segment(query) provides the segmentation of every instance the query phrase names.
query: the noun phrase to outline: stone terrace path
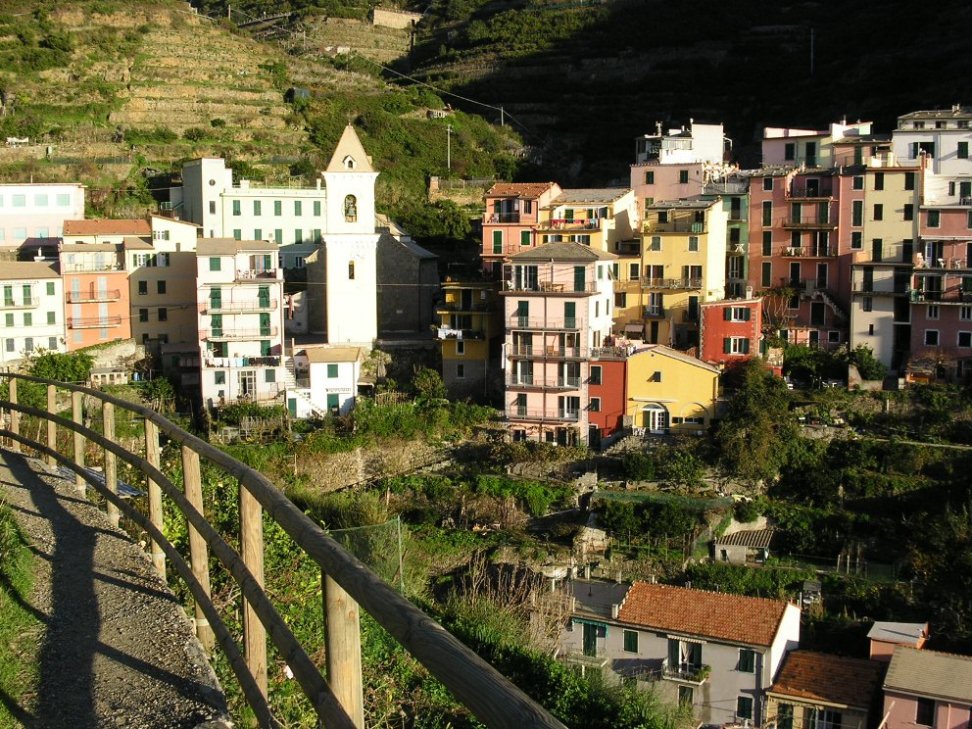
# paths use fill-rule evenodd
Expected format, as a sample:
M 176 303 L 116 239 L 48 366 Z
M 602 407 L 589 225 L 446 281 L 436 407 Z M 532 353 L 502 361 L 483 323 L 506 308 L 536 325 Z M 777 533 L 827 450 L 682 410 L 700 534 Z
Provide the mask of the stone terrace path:
M 123 727 L 135 729 L 174 729 L 227 726 L 224 696 L 179 604 L 154 571 L 150 561 L 122 530 L 111 527 L 103 513 L 79 496 L 72 482 L 51 474 L 42 462 L 0 449 L 0 497 L 13 512 L 35 556 L 35 584 L 31 595 L 18 596 L 42 624 L 38 661 L 39 686 L 27 693 L 24 705 L 14 705 L 6 695 L 0 697 L 24 726 L 48 729 Z

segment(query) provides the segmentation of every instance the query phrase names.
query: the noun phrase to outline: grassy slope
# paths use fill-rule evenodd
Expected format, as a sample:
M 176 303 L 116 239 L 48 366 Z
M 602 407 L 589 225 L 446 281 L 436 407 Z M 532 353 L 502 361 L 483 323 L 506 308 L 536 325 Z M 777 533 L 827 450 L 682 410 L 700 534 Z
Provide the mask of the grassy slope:
M 0 692 L 3 696 L 0 706 L 0 727 L 20 727 L 25 716 L 14 713 L 34 685 L 36 677 L 36 654 L 39 647 L 36 635 L 40 624 L 24 605 L 31 588 L 31 555 L 7 508 L 0 503 Z

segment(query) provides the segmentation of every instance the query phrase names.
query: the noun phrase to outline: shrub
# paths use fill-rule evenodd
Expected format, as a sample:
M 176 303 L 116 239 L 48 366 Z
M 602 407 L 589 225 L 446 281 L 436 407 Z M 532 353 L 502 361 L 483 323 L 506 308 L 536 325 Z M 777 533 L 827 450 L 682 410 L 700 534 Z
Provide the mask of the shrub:
M 207 132 L 201 128 L 189 128 L 184 131 L 182 136 L 185 140 L 196 142 L 201 141 L 208 136 Z
M 211 127 L 216 128 L 226 127 L 226 121 L 221 118 L 215 118 L 210 121 Z

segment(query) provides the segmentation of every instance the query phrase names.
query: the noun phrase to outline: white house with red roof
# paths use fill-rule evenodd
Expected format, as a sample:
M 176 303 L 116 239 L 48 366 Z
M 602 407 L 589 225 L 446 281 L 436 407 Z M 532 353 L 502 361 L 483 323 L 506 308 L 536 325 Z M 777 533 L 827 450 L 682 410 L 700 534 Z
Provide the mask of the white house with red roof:
M 787 601 L 752 597 L 642 582 L 629 586 L 576 580 L 572 584 L 574 602 L 570 622 L 561 637 L 559 653 L 566 661 L 602 671 L 653 689 L 662 699 L 692 706 L 695 719 L 704 724 L 746 724 L 758 726 L 764 713 L 765 696 L 787 652 L 798 647 L 800 631 L 800 609 Z

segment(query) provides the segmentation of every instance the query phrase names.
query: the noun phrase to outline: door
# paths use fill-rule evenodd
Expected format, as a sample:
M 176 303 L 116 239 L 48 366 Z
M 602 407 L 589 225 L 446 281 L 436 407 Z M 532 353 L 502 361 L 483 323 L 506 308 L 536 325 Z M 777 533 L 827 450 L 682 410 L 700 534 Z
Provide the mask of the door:
M 649 432 L 655 434 L 661 434 L 665 433 L 668 427 L 668 414 L 666 409 L 659 405 L 651 404 L 653 405 L 646 405 L 643 410 L 643 426 Z
M 801 273 L 800 268 L 800 263 L 795 262 L 789 264 L 789 285 L 795 288 L 799 288 L 800 284 L 800 277 Z
M 529 301 L 519 301 L 517 304 L 517 309 L 516 314 L 518 327 L 525 327 L 529 326 Z
M 287 405 L 288 403 L 288 412 L 291 418 L 297 418 L 297 400 L 294 398 L 288 398 Z
M 588 623 L 584 623 L 582 640 L 583 644 L 583 655 L 592 657 L 596 656 L 597 640 L 597 626 Z
M 883 240 L 877 238 L 872 240 L 872 261 L 877 262 L 881 262 L 883 259 Z
M 265 286 L 260 286 L 258 289 L 258 306 L 261 308 L 270 308 L 270 294 L 269 287 Z
M 210 310 L 219 310 L 222 308 L 221 291 L 221 287 L 213 287 L 210 291 Z
M 574 266 L 574 291 L 579 292 L 583 292 L 586 288 L 586 268 L 583 266 Z
M 571 329 L 576 328 L 577 323 L 576 320 L 576 302 L 565 302 L 564 307 L 564 327 Z
M 816 288 L 821 289 L 827 288 L 828 282 L 828 264 L 824 263 L 817 263 L 816 283 L 815 284 Z
M 814 178 L 806 179 L 806 193 L 808 197 L 819 197 L 819 180 Z
M 266 313 L 260 313 L 259 316 L 260 336 L 271 336 L 270 314 Z
M 649 343 L 656 344 L 658 343 L 659 333 L 659 321 L 651 321 L 649 325 Z

